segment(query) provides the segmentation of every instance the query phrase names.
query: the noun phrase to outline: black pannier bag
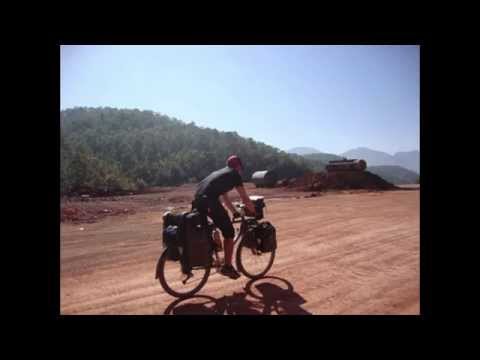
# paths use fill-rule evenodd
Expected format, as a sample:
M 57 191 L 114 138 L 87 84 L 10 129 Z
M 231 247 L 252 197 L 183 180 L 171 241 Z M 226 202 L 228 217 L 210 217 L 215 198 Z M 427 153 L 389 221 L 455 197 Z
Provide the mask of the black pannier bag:
M 163 214 L 163 228 L 165 229 L 167 226 L 172 225 L 178 226 L 181 228 L 183 225 L 184 219 L 188 212 L 182 212 L 178 214 L 175 214 L 169 211 Z
M 169 260 L 176 261 L 180 260 L 182 249 L 183 243 L 182 245 L 181 234 L 179 227 L 175 225 L 168 225 L 163 231 L 163 246 L 167 251 L 167 259 Z
M 259 247 L 259 243 L 260 241 L 257 235 L 257 226 L 253 225 L 250 225 L 247 229 L 244 236 L 244 245 L 246 248 L 253 249 L 258 249 Z
M 212 243 L 209 237 L 211 235 L 208 231 L 209 227 L 205 216 L 196 211 L 187 214 L 184 219 L 184 228 L 185 234 L 182 261 L 186 268 L 190 268 L 198 266 L 206 266 L 210 264 L 212 259 Z
M 182 252 L 183 254 L 184 238 L 184 219 L 188 212 L 184 212 L 177 214 L 175 214 L 169 211 L 163 214 L 163 247 L 167 249 L 167 259 L 175 261 L 181 260 Z
M 262 196 L 250 196 L 250 200 L 251 200 L 255 208 L 256 214 L 255 218 L 257 219 L 255 220 L 260 220 L 264 218 L 264 209 L 266 205 L 265 206 L 264 197 Z
M 256 230 L 257 236 L 260 239 L 259 250 L 263 252 L 271 252 L 277 248 L 276 235 L 276 231 L 272 224 L 268 221 L 266 222 L 260 223 Z

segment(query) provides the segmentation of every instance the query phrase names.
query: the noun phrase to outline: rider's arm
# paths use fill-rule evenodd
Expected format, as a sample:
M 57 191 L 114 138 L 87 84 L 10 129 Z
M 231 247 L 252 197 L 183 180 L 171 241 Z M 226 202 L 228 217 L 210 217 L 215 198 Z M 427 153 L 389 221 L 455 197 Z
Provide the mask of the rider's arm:
M 225 205 L 231 212 L 233 214 L 237 212 L 230 199 L 228 196 L 228 193 L 226 193 L 222 195 L 222 198 Z
M 248 209 L 250 213 L 255 214 L 255 208 L 252 202 L 246 192 L 245 188 L 243 186 L 239 186 L 235 188 L 239 194 L 241 198 L 243 203 L 245 204 Z

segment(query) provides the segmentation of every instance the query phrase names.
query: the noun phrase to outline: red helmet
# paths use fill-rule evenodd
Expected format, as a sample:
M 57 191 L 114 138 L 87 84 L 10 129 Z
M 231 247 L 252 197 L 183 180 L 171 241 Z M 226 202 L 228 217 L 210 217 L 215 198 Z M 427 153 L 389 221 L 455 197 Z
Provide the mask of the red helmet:
M 231 168 L 236 169 L 239 167 L 243 169 L 243 165 L 241 160 L 238 156 L 234 155 L 231 155 L 227 160 L 227 166 Z

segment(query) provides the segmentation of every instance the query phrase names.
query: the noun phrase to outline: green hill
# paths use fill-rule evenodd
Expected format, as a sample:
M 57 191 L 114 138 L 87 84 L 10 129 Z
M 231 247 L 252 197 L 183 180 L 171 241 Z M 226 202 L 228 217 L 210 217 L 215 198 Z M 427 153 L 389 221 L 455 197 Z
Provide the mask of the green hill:
M 320 151 L 314 148 L 308 147 L 298 147 L 287 150 L 288 154 L 289 153 L 300 155 L 304 155 L 316 153 L 320 153 Z
M 396 185 L 407 184 L 413 184 L 417 183 L 420 175 L 412 171 L 399 166 L 390 166 L 386 165 L 384 166 L 372 166 L 367 168 L 366 170 L 379 176 L 391 183 Z
M 288 154 L 264 143 L 241 137 L 236 132 L 224 132 L 202 127 L 150 111 L 131 110 L 108 108 L 75 108 L 61 111 L 61 169 L 60 179 L 62 195 L 82 192 L 101 193 L 136 190 L 149 186 L 177 185 L 188 182 L 197 182 L 214 170 L 225 166 L 225 161 L 229 154 L 238 154 L 245 163 L 244 180 L 248 181 L 255 170 L 275 170 L 281 178 L 300 176 L 307 170 L 317 171 L 325 166 L 322 162 L 312 159 L 306 159 L 298 155 Z
M 310 154 L 302 155 L 307 159 L 319 161 L 326 164 L 330 161 L 335 160 L 340 160 L 344 159 L 340 156 L 334 154 L 324 153 L 314 153 Z

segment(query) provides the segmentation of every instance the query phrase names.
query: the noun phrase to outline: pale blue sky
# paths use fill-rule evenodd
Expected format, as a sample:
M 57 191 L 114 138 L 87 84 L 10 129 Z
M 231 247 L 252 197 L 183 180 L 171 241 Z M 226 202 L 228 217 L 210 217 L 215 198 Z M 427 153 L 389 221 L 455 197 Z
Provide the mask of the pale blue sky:
M 261 141 L 284 150 L 299 146 L 313 147 L 325 152 L 341 153 L 352 148 L 363 146 L 390 153 L 419 149 L 419 46 L 150 46 L 69 46 L 61 46 L 61 109 L 78 106 L 132 108 L 155 111 L 188 122 L 194 121 L 197 125 L 225 131 L 236 131 L 239 135 Z

